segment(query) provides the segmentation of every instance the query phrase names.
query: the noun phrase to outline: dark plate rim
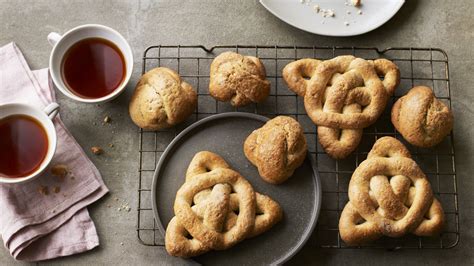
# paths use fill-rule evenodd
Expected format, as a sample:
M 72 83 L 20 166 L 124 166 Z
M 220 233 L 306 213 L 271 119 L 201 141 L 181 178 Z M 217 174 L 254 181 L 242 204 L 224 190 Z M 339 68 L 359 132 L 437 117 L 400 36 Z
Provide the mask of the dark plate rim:
M 232 117 L 241 118 L 247 118 L 267 122 L 270 118 L 260 115 L 252 113 L 236 112 L 227 112 L 209 116 L 199 120 L 187 127 L 174 138 L 166 148 L 159 160 L 154 172 L 151 191 L 152 195 L 151 201 L 154 214 L 155 221 L 159 230 L 163 237 L 165 236 L 165 229 L 161 221 L 156 197 L 158 188 L 157 188 L 159 172 L 165 163 L 167 157 L 172 152 L 174 148 L 181 140 L 184 137 L 195 129 L 203 124 L 219 119 Z M 315 163 L 308 152 L 307 158 L 311 165 L 313 172 L 313 181 L 315 192 L 318 195 L 314 199 L 313 209 L 309 227 L 306 228 L 298 243 L 291 248 L 285 255 L 272 263 L 273 264 L 282 264 L 286 262 L 299 252 L 309 239 L 316 225 L 320 212 L 322 197 L 322 193 L 320 179 L 318 171 L 316 168 Z

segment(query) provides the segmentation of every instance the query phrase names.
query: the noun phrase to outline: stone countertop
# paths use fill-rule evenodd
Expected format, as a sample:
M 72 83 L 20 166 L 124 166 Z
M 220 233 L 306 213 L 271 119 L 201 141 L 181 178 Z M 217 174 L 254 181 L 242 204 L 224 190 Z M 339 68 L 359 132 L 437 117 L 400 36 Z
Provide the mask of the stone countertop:
M 473 146 L 474 122 L 473 118 L 474 76 L 471 72 L 473 63 L 474 21 L 471 16 L 474 12 L 474 3 L 470 0 L 451 1 L 429 0 L 408 1 L 394 18 L 381 27 L 371 32 L 357 37 L 337 38 L 314 35 L 289 26 L 268 12 L 256 1 L 212 0 L 188 1 L 108 1 L 104 0 L 56 1 L 0 0 L 0 45 L 15 41 L 23 52 L 32 69 L 46 68 L 51 48 L 46 40 L 47 33 L 54 31 L 62 33 L 75 26 L 88 23 L 97 23 L 110 26 L 122 33 L 132 46 L 135 58 L 135 70 L 127 91 L 111 103 L 96 105 L 87 105 L 74 102 L 58 93 L 58 101 L 62 105 L 61 116 L 66 125 L 99 169 L 112 193 L 89 208 L 100 235 L 101 246 L 93 251 L 78 255 L 44 262 L 48 264 L 76 264 L 93 265 L 114 264 L 118 265 L 183 264 L 182 260 L 168 256 L 163 248 L 143 246 L 138 242 L 136 232 L 138 133 L 128 116 L 128 103 L 133 87 L 140 75 L 142 53 L 147 46 L 158 44 L 202 44 L 208 46 L 221 44 L 374 46 L 381 48 L 401 46 L 426 47 L 440 47 L 449 54 L 452 97 L 455 120 L 455 134 L 461 234 L 460 243 L 455 248 L 448 250 L 403 250 L 395 252 L 380 250 L 327 250 L 308 245 L 291 260 L 289 264 L 367 264 L 371 265 L 392 264 L 474 264 L 474 230 L 473 226 L 474 213 Z M 0 265 L 21 264 L 10 257 L 5 249 L 0 249 Z M 115 198 L 126 201 L 133 209 L 129 212 L 118 212 Z M 89 147 L 96 146 L 107 147 L 104 156 L 92 156 Z M 105 125 L 101 123 L 106 115 L 112 116 L 112 123 Z M 114 148 L 107 148 L 112 141 Z

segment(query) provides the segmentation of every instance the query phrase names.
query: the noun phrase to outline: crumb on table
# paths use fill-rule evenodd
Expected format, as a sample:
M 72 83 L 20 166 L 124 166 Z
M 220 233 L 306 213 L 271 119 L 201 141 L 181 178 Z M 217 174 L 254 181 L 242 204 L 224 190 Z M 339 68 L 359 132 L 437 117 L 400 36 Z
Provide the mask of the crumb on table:
M 97 146 L 93 146 L 91 149 L 92 153 L 96 155 L 99 155 L 103 153 L 103 149 L 101 147 Z

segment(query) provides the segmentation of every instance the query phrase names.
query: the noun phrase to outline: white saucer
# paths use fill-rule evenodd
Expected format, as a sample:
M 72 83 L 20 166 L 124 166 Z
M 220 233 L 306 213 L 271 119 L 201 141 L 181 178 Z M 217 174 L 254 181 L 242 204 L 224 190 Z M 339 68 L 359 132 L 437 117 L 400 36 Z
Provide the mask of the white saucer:
M 260 3 L 267 9 L 276 16 L 287 23 L 297 28 L 316 34 L 330 36 L 350 36 L 359 35 L 375 29 L 382 25 L 395 15 L 404 3 L 404 0 L 362 0 L 362 5 L 358 8 L 346 3 L 350 3 L 350 0 L 302 0 L 264 0 L 260 0 Z M 334 10 L 334 16 L 323 17 L 323 10 Z M 314 9 L 314 5 L 318 5 L 320 9 L 319 13 Z

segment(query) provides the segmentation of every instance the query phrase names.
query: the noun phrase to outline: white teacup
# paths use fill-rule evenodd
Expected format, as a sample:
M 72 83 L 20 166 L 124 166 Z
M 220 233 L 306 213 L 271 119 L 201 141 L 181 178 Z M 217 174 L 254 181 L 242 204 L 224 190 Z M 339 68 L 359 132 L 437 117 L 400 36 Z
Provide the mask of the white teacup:
M 122 35 L 113 29 L 106 26 L 95 24 L 87 24 L 72 29 L 61 36 L 59 33 L 52 32 L 46 37 L 53 48 L 50 56 L 49 65 L 50 74 L 55 85 L 63 94 L 74 100 L 87 103 L 98 103 L 110 101 L 122 93 L 130 79 L 133 68 L 133 56 L 132 51 L 128 43 Z M 111 93 L 100 98 L 83 98 L 73 93 L 66 85 L 61 74 L 63 57 L 71 46 L 80 41 L 89 38 L 100 38 L 105 39 L 115 44 L 120 50 L 124 57 L 126 68 L 126 72 L 125 77 L 121 84 Z
M 51 161 L 56 150 L 57 140 L 56 130 L 52 121 L 59 112 L 59 105 L 56 103 L 52 103 L 42 110 L 26 104 L 14 103 L 8 104 L 0 105 L 0 119 L 14 115 L 25 115 L 33 118 L 38 121 L 45 131 L 48 139 L 48 149 L 46 155 L 38 168 L 32 173 L 26 176 L 12 178 L 0 176 L 0 184 L 12 184 L 23 183 L 34 179 L 37 177 L 47 168 Z

